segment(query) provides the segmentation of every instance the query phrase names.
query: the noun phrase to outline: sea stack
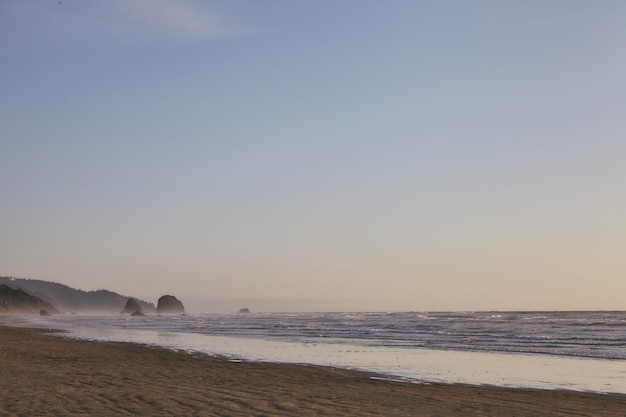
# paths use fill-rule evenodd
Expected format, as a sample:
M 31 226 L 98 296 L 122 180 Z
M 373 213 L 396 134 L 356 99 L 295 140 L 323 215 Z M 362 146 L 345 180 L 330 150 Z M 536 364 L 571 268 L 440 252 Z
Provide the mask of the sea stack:
M 134 298 L 130 297 L 127 301 L 125 306 L 121 313 L 126 314 L 133 314 L 137 312 L 142 313 L 143 316 L 143 312 L 141 306 L 138 301 Z
M 181 301 L 174 296 L 170 295 L 164 295 L 158 299 L 157 312 L 159 314 L 184 314 L 184 307 Z

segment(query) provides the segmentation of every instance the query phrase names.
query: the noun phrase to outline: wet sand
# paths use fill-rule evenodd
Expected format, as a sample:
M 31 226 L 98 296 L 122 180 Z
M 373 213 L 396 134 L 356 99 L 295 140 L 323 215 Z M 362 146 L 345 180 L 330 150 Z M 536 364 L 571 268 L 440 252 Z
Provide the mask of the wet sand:
M 112 415 L 171 416 L 496 416 L 626 416 L 626 395 L 611 395 L 563 391 L 549 391 L 434 384 L 414 384 L 373 379 L 369 374 L 314 366 L 230 361 L 198 354 L 190 354 L 126 343 L 90 342 L 51 337 L 38 330 L 0 326 L 0 416 L 108 416 Z

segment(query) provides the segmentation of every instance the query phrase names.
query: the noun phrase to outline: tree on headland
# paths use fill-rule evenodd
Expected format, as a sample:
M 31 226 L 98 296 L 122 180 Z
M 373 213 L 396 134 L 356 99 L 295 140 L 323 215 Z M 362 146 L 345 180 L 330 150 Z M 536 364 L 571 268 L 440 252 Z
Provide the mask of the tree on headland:
M 20 289 L 15 289 L 6 285 L 0 284 L 0 311 L 5 312 L 13 312 L 36 313 L 44 310 L 49 313 L 59 314 L 58 313 L 57 309 L 49 303 Z
M 0 284 L 4 284 L 15 289 L 19 288 L 30 294 L 39 298 L 53 305 L 60 311 L 83 313 L 118 313 L 123 310 L 129 296 L 124 296 L 108 290 L 102 289 L 91 291 L 85 291 L 73 288 L 63 284 L 48 281 L 0 276 Z M 154 313 L 156 310 L 153 304 L 147 302 L 133 296 L 137 300 L 143 313 Z

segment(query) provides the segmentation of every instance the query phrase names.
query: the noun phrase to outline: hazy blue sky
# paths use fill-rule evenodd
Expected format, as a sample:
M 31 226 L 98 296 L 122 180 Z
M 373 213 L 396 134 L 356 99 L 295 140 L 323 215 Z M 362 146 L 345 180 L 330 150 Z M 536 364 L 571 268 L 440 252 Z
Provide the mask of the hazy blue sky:
M 626 301 L 626 1 L 168 1 L 164 0 L 56 1 L 3 0 L 0 9 L 0 275 L 45 279 L 87 290 L 103 288 L 152 300 L 170 292 L 202 311 L 248 307 L 254 310 L 374 310 L 625 309 Z

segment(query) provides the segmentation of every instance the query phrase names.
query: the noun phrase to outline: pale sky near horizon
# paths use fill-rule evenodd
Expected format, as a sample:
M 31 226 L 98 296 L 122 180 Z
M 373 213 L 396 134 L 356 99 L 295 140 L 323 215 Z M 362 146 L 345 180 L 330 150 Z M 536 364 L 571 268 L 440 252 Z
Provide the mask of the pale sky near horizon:
M 104 288 L 150 300 L 168 292 L 191 302 L 199 310 L 246 307 L 256 310 L 534 310 L 626 309 L 626 1 L 169 1 L 165 0 L 55 1 L 0 1 L 0 275 L 51 280 L 86 290 Z

